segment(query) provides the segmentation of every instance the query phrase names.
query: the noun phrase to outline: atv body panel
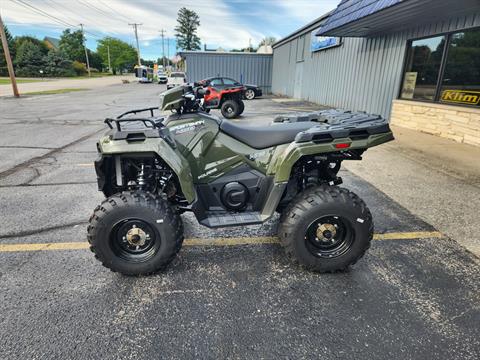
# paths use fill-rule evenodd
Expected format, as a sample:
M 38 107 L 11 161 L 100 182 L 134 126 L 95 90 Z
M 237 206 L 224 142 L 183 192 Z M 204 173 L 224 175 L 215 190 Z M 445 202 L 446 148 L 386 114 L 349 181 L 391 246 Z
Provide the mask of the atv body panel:
M 173 172 L 178 180 L 181 195 L 195 213 L 199 222 L 209 227 L 254 224 L 263 222 L 272 216 L 285 193 L 287 185 L 291 182 L 293 169 L 301 159 L 313 156 L 318 163 L 335 159 L 359 159 L 365 149 L 392 140 L 393 136 L 385 120 L 370 121 L 348 127 L 308 122 L 291 123 L 257 127 L 246 127 L 199 112 L 185 114 L 175 114 L 161 120 L 160 129 L 143 126 L 110 130 L 97 144 L 101 157 L 96 166 L 101 190 L 110 182 L 114 181 L 120 170 L 115 170 L 115 159 L 143 156 L 154 156 L 163 161 Z M 112 157 L 110 168 L 103 163 L 105 157 Z M 165 96 L 169 106 L 175 102 Z M 325 180 L 336 181 L 333 177 Z M 127 179 L 121 183 L 126 185 Z

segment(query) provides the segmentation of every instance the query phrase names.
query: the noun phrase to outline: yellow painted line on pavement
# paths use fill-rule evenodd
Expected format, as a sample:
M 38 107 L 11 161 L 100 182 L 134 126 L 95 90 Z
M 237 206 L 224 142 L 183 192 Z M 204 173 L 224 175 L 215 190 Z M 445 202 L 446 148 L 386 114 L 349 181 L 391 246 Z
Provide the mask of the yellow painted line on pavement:
M 92 167 L 95 165 L 92 163 L 78 163 L 80 164 L 76 164 L 76 166 L 83 167 Z
M 244 245 L 267 244 L 273 244 L 278 243 L 278 237 L 253 237 L 211 238 L 190 238 L 184 240 L 184 246 L 231 246 Z M 40 251 L 63 250 L 76 250 L 87 249 L 90 245 L 86 242 L 60 242 L 56 243 L 35 243 L 13 244 L 0 244 L 0 252 L 17 252 Z M 444 238 L 443 234 L 439 232 L 390 232 L 392 233 L 374 234 L 373 240 L 411 240 L 433 238 Z
M 414 239 L 437 238 L 441 238 L 445 236 L 442 233 L 437 231 L 432 232 L 395 232 L 379 234 L 374 234 L 373 240 L 402 240 Z
M 58 243 L 35 243 L 13 244 L 0 244 L 0 252 L 13 252 L 36 251 L 59 250 L 69 250 L 88 249 L 88 242 L 60 242 Z
M 233 246 L 237 245 L 258 244 L 270 244 L 279 242 L 278 237 L 243 237 L 221 238 L 209 238 L 205 239 L 199 238 L 195 238 L 185 239 L 183 244 L 187 246 Z

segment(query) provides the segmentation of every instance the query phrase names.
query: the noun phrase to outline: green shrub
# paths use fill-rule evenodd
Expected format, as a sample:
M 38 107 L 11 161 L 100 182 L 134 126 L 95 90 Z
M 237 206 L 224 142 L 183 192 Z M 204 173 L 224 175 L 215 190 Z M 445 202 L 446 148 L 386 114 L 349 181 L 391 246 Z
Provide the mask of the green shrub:
M 88 72 L 87 71 L 86 65 L 78 61 L 73 61 L 72 65 L 74 72 L 79 76 L 84 75 Z

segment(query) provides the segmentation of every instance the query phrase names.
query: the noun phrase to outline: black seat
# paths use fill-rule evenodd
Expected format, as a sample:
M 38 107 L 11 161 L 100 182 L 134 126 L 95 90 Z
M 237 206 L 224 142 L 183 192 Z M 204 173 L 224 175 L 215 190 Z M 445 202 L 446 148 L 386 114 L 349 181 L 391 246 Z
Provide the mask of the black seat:
M 292 142 L 297 134 L 302 131 L 306 130 L 318 124 L 319 123 L 312 122 L 280 123 L 269 126 L 251 126 L 239 125 L 224 119 L 220 125 L 220 129 L 225 133 L 234 138 L 256 149 L 261 149 Z

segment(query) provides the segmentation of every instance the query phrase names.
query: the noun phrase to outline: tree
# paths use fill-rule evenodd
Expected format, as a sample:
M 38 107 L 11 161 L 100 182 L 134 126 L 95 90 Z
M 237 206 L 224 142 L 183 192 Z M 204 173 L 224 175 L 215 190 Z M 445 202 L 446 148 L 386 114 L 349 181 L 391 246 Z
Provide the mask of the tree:
M 184 7 L 179 10 L 177 20 L 178 24 L 175 28 L 175 33 L 177 44 L 180 49 L 187 50 L 200 50 L 200 38 L 196 34 L 197 29 L 200 25 L 199 17 L 197 13 Z
M 137 53 L 135 48 L 127 43 L 115 38 L 110 37 L 106 37 L 98 41 L 97 52 L 101 58 L 104 65 L 108 67 L 108 46 L 110 50 L 110 55 L 112 70 L 115 75 L 118 71 L 129 70 L 133 70 L 134 65 L 137 63 Z
M 60 40 L 59 47 L 61 51 L 63 51 L 69 60 L 74 61 L 85 62 L 84 38 L 83 34 L 81 30 L 77 30 L 72 32 L 69 28 L 63 31 Z
M 276 38 L 271 36 L 263 38 L 259 44 L 259 46 L 268 45 L 266 46 L 271 46 L 276 42 Z
M 42 41 L 32 36 L 31 36 L 25 35 L 27 36 L 18 36 L 14 37 L 15 49 L 19 49 L 21 45 L 25 42 L 29 42 L 33 44 L 39 49 L 42 54 L 43 55 L 47 55 L 49 50 L 49 49 L 46 44 Z
M 97 53 L 99 52 L 92 51 L 89 49 L 88 48 L 89 63 L 91 68 L 96 69 L 99 71 L 101 71 L 105 68 L 106 68 L 108 64 L 105 65 L 104 66 L 102 57 Z
M 4 25 L 4 29 L 10 53 L 11 58 L 14 59 L 15 57 L 15 49 L 16 49 L 14 40 L 9 31 L 6 25 Z M 0 75 L 4 76 L 8 76 L 8 71 L 5 56 L 1 40 L 0 43 Z
M 75 72 L 72 66 L 72 61 L 70 61 L 62 51 L 56 51 L 51 49 L 46 56 L 43 57 L 44 63 L 44 74 L 47 76 L 57 76 L 61 77 L 70 76 L 74 76 Z
M 16 74 L 19 76 L 42 76 L 45 70 L 45 66 L 44 55 L 42 52 L 41 47 L 34 43 L 30 41 L 26 40 L 21 43 L 17 50 L 15 58 L 14 63 L 16 67 Z
M 147 66 L 153 68 L 154 64 L 154 61 L 152 60 L 141 59 L 141 61 L 142 65 Z
M 159 57 L 157 60 L 157 64 L 161 65 L 166 64 L 164 65 L 169 66 L 173 65 L 173 63 L 170 59 L 165 56 L 163 57 Z

